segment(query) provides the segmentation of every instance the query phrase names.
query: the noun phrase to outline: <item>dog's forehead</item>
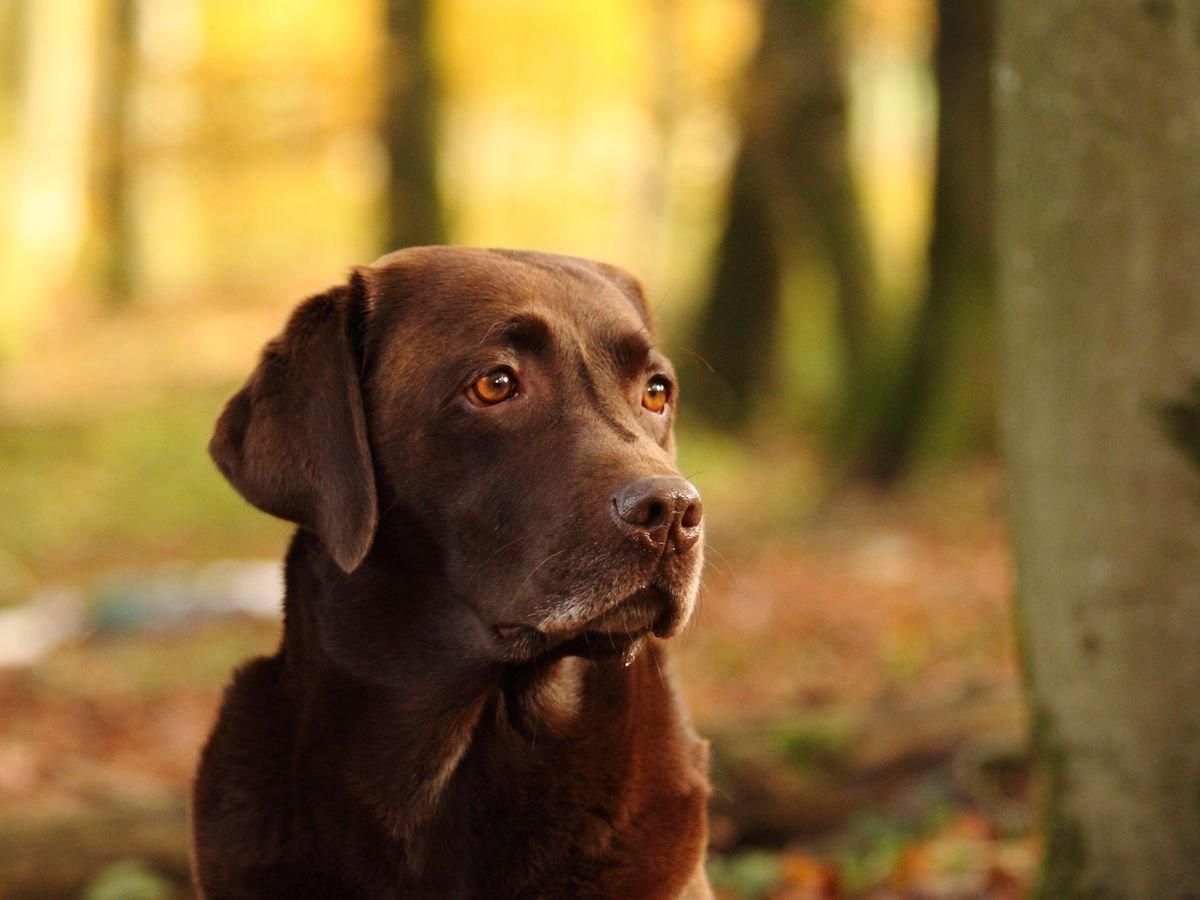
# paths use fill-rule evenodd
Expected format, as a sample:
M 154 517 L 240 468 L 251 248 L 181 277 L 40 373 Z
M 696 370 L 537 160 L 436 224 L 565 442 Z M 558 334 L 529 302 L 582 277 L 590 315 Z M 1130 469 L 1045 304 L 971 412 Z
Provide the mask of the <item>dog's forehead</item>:
M 474 332 L 484 332 L 511 316 L 531 314 L 550 318 L 555 324 L 572 323 L 586 332 L 642 330 L 646 327 L 637 297 L 630 288 L 609 274 L 621 271 L 579 258 L 539 252 L 450 247 L 410 248 L 384 256 L 370 266 L 376 312 L 389 319 L 394 312 L 408 322 L 420 322 L 437 329 L 466 336 Z

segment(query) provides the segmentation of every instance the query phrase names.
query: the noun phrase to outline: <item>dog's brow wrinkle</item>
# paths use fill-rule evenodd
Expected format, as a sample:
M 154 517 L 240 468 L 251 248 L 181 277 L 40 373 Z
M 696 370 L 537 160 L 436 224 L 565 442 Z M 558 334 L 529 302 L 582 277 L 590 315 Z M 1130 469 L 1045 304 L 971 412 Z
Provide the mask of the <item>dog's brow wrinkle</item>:
M 643 330 L 631 332 L 614 336 L 609 339 L 607 348 L 608 354 L 623 373 L 634 376 L 645 369 L 655 348 L 654 343 L 647 333 Z
M 577 373 L 582 383 L 586 394 L 602 420 L 616 433 L 621 440 L 627 443 L 634 443 L 637 438 L 634 433 L 619 423 L 606 407 L 582 355 L 577 361 Z
M 517 350 L 536 352 L 544 349 L 551 341 L 551 327 L 544 319 L 537 315 L 525 313 L 516 315 L 504 320 L 498 320 L 491 325 L 480 340 L 479 345 L 483 345 L 494 339 L 498 331 L 502 341 Z
M 513 317 L 505 326 L 503 333 L 506 341 L 518 349 L 523 349 L 536 352 L 545 348 L 551 341 L 552 332 L 549 323 L 540 316 L 529 314 L 522 314 Z

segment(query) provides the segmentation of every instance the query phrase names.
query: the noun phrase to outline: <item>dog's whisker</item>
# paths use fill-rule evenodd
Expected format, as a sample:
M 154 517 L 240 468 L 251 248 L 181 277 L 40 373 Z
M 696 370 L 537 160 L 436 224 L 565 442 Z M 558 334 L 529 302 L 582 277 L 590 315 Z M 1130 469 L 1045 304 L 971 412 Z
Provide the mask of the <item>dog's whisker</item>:
M 495 558 L 511 547 L 522 542 L 525 538 L 519 535 L 511 540 L 491 550 L 489 554 L 489 558 Z M 582 518 L 582 513 L 573 513 L 564 520 L 559 527 L 561 531 L 564 530 Z
M 715 368 L 698 352 L 688 347 L 680 347 L 680 350 L 694 357 L 704 365 L 712 374 L 716 374 Z
M 727 556 L 711 543 L 706 542 L 705 547 L 706 551 L 710 551 L 721 559 L 722 562 L 727 566 L 729 575 L 735 587 L 740 589 L 742 585 L 740 578 L 737 574 L 734 566 Z
M 706 571 L 714 573 L 724 581 L 729 583 L 733 583 L 733 576 L 728 566 L 723 565 L 716 560 L 706 559 L 703 564 Z
M 487 330 L 479 342 L 479 346 L 484 346 L 488 341 L 498 328 L 503 328 L 507 325 L 507 320 L 500 320 L 493 323 Z
M 659 662 L 657 653 L 650 653 L 661 685 L 666 689 L 666 680 Z
M 521 591 L 537 571 L 556 557 L 568 552 L 570 548 L 565 548 L 549 555 L 534 567 L 523 580 L 516 590 Z

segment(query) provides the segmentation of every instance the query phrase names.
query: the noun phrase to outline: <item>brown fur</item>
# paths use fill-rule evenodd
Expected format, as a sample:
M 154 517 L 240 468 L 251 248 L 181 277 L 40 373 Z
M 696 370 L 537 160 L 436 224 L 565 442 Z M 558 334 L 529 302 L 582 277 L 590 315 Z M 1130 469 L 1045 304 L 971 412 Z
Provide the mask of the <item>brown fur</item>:
M 707 757 L 670 685 L 664 640 L 684 626 L 693 605 L 702 558 L 698 496 L 673 465 L 673 399 L 664 415 L 642 408 L 641 392 L 649 376 L 672 371 L 653 345 L 645 300 L 634 278 L 610 266 L 550 254 L 419 247 L 389 255 L 336 288 L 302 303 L 218 422 L 210 450 L 221 471 L 252 504 L 300 525 L 287 556 L 284 636 L 278 653 L 243 665 L 232 682 L 202 759 L 194 790 L 194 858 L 197 884 L 207 898 L 660 898 L 709 896 L 702 866 L 706 837 Z M 500 363 L 515 369 L 520 386 L 515 398 L 485 409 L 472 406 L 463 389 Z

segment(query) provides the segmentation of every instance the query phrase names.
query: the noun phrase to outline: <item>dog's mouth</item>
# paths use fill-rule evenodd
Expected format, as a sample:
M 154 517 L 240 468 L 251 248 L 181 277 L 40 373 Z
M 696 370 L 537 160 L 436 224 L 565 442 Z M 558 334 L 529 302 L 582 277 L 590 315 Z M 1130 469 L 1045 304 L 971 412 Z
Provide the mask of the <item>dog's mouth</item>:
M 493 629 L 507 661 L 518 662 L 576 656 L 594 659 L 621 658 L 625 665 L 631 665 L 651 634 L 666 638 L 678 628 L 679 606 L 666 591 L 653 584 L 641 588 L 574 627 L 538 627 L 521 624 L 499 624 Z
M 643 633 L 653 631 L 664 637 L 669 624 L 667 620 L 671 605 L 669 596 L 661 588 L 651 585 L 638 590 L 625 599 L 599 614 L 585 623 L 585 631 L 596 632 L 603 634 Z

